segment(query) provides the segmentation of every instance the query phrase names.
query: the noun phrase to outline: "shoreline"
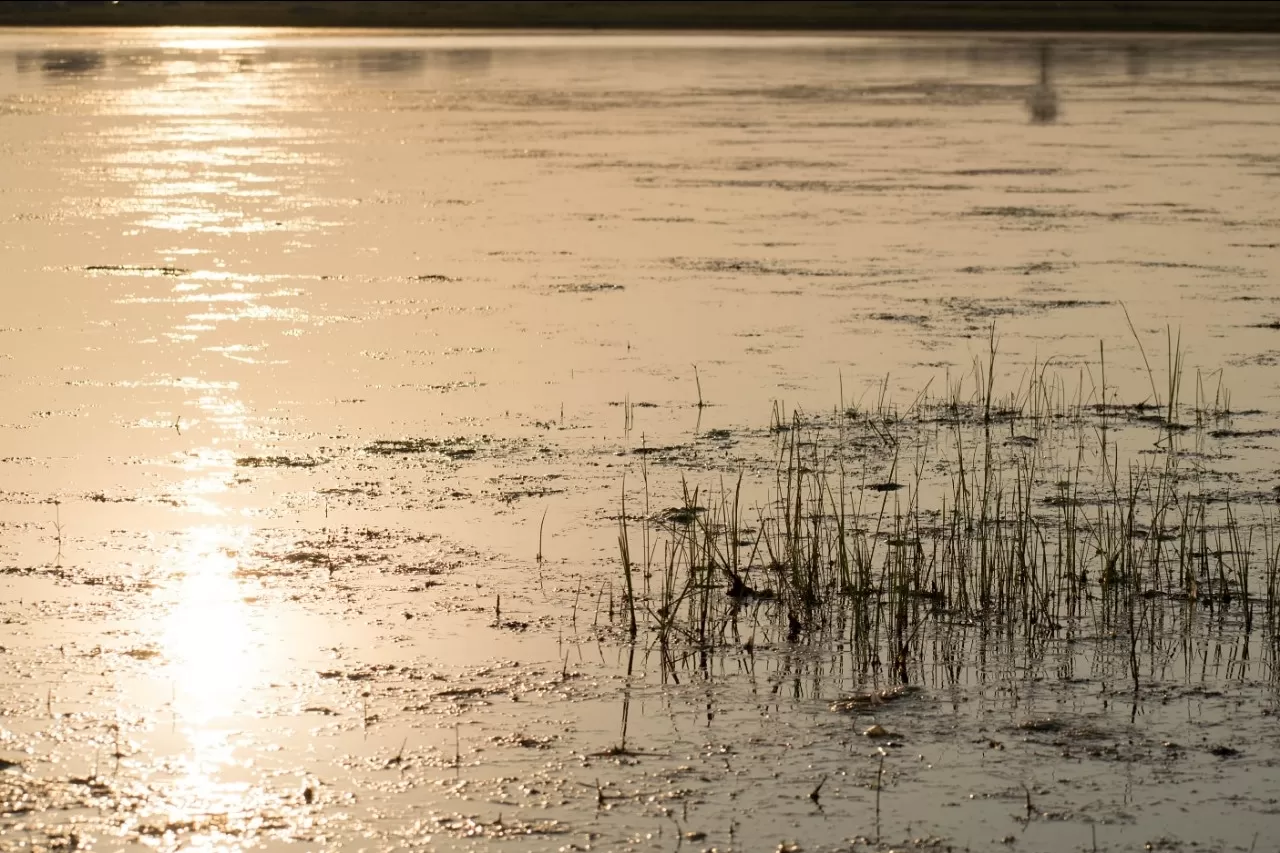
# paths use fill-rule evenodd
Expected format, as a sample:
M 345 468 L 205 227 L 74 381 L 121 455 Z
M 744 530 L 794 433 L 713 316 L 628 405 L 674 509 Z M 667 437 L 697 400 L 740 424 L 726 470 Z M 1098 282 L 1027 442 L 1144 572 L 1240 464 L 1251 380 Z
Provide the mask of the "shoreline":
M 927 2 L 907 0 L 856 3 L 765 0 L 739 3 L 614 0 L 610 2 L 310 2 L 224 2 L 214 3 L 89 3 L 64 5 L 13 3 L 0 4 L 0 27 L 92 27 L 227 26 L 317 28 L 503 30 L 731 31 L 848 32 L 971 32 L 1253 34 L 1280 33 L 1280 3 L 1233 0 L 1175 2 L 1076 0 L 1070 3 L 1034 2 Z

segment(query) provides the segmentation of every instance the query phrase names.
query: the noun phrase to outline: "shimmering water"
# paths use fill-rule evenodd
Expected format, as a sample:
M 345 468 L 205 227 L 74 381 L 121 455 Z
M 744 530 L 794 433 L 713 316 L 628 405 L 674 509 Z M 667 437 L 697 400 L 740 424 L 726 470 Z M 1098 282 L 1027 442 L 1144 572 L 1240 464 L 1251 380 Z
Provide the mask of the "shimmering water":
M 931 634 L 934 641 L 920 698 L 885 724 L 906 739 L 886 764 L 829 701 L 864 685 L 839 645 L 788 643 L 759 615 L 760 649 L 671 664 L 643 643 L 632 655 L 617 633 L 616 521 L 623 475 L 639 481 L 637 446 L 677 448 L 650 465 L 655 506 L 679 502 L 681 476 L 706 484 L 745 468 L 769 486 L 769 412 L 899 404 L 967 382 L 996 323 L 1002 393 L 1048 362 L 1084 397 L 1149 402 L 1166 372 L 1167 329 L 1182 333 L 1187 404 L 1230 398 L 1246 436 L 1187 439 L 1205 478 L 1259 505 L 1280 475 L 1276 438 L 1280 251 L 1275 204 L 1280 172 L 1280 42 L 1264 39 L 609 36 L 141 30 L 0 32 L 0 250 L 6 276 L 0 321 L 0 560 L 5 626 L 0 674 L 0 849 L 295 846 L 301 849 L 483 848 L 502 837 L 512 849 L 840 849 L 874 843 L 1022 849 L 1269 848 L 1279 795 L 1270 637 L 1190 608 L 1168 617 L 1182 647 L 1149 652 L 1147 699 L 1119 698 L 1115 637 L 1090 637 L 1080 646 L 1028 649 L 1007 637 Z M 614 753 L 625 694 L 632 754 Z M 1018 726 L 1049 712 L 1070 722 L 1051 732 Z

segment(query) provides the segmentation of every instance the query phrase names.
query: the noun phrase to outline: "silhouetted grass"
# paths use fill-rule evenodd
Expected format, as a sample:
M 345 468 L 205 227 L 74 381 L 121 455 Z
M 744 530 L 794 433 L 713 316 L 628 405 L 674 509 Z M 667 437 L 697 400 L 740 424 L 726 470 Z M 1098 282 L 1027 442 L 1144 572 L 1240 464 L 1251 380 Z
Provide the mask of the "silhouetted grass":
M 874 409 L 845 408 L 820 416 L 771 414 L 776 455 L 769 495 L 749 510 L 743 500 L 743 479 L 704 490 L 684 484 L 684 505 L 656 522 L 647 515 L 655 585 L 646 589 L 641 624 L 659 644 L 708 648 L 739 641 L 743 616 L 792 642 L 841 638 L 873 669 L 887 667 L 894 680 L 904 682 L 921 629 L 929 620 L 979 625 L 1033 642 L 1085 633 L 1123 636 L 1129 643 L 1129 677 L 1139 690 L 1139 643 L 1162 623 L 1153 608 L 1167 601 L 1234 616 L 1242 631 L 1251 632 L 1256 613 L 1273 639 L 1280 616 L 1280 516 L 1262 497 L 1235 498 L 1188 458 L 1187 446 L 1230 417 L 1221 386 L 1207 409 L 1179 404 L 1184 356 L 1179 337 L 1170 331 L 1163 395 L 1151 374 L 1154 399 L 1126 405 L 1114 398 L 1115 388 L 1086 381 L 1069 394 L 1064 379 L 1037 364 L 1010 392 L 996 394 L 998 343 L 993 327 L 986 355 L 974 363 L 970 383 L 949 381 L 945 398 L 920 394 L 906 412 L 897 412 L 881 395 Z

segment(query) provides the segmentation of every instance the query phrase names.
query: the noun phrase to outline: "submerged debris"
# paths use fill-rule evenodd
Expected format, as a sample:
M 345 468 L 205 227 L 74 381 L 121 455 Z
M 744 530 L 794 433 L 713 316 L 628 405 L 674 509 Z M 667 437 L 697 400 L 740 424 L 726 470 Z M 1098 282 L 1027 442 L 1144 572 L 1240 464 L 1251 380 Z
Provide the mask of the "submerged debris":
M 879 709 L 885 705 L 896 702 L 919 692 L 921 688 L 911 685 L 901 685 L 893 687 L 864 693 L 855 694 L 835 700 L 830 704 L 830 711 L 844 713 L 869 711 Z
M 1055 732 L 1063 730 L 1066 726 L 1064 722 L 1054 718 L 1045 717 L 1041 718 L 1035 718 L 1025 719 L 1019 722 L 1017 727 L 1021 730 L 1035 732 Z
M 665 509 L 658 513 L 658 519 L 669 524 L 689 525 L 693 523 L 699 515 L 707 511 L 705 507 L 697 506 L 686 506 L 682 507 L 672 507 Z

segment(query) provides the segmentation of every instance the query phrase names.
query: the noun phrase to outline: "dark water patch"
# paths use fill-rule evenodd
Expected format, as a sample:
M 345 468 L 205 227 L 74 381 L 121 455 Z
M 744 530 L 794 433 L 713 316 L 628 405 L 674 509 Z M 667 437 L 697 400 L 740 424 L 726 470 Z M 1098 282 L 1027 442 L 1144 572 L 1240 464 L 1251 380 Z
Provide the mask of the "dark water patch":
M 1028 307 L 1035 309 L 1056 309 L 1090 307 L 1102 307 L 1115 304 L 1108 300 L 1061 299 L 1051 300 L 1028 302 Z
M 504 490 L 499 493 L 498 500 L 508 504 L 527 498 L 540 498 L 558 495 L 566 494 L 569 490 L 555 488 L 543 487 L 541 488 L 530 488 L 514 490 Z
M 1025 301 L 1004 299 L 994 300 L 984 300 L 966 297 L 949 297 L 939 300 L 925 299 L 919 300 L 924 304 L 936 304 L 943 310 L 958 315 L 971 324 L 976 322 L 1002 316 L 1016 315 L 1024 310 L 1026 306 Z M 968 331 L 973 331 L 975 327 L 971 326 Z
M 1040 261 L 1023 264 L 1008 266 L 996 266 L 970 265 L 959 268 L 958 272 L 969 274 L 980 274 L 997 273 L 1029 275 L 1068 271 L 1077 265 L 1069 262 L 1060 262 Z
M 880 312 L 870 315 L 870 319 L 885 322 L 905 323 L 920 326 L 927 326 L 931 319 L 926 315 L 912 314 L 898 314 L 886 312 Z
M 807 160 L 780 158 L 743 158 L 722 162 L 714 162 L 708 165 L 715 167 L 725 167 L 740 171 L 758 171 L 766 169 L 811 169 L 827 171 L 844 168 L 846 164 L 841 162 L 818 160 Z
M 400 383 L 390 387 L 398 389 L 425 391 L 442 394 L 462 390 L 485 388 L 487 383 L 471 380 L 457 380 L 443 383 Z
M 236 458 L 236 466 L 241 467 L 314 468 L 323 464 L 329 460 L 309 457 L 270 456 L 249 456 Z
M 325 488 L 317 490 L 316 494 L 327 497 L 345 497 L 356 496 L 379 497 L 382 493 L 382 484 L 377 482 L 356 483 L 350 486 Z
M 691 505 L 690 506 L 670 507 L 657 512 L 654 517 L 656 520 L 670 524 L 683 525 L 689 525 L 694 523 L 700 515 L 706 513 L 707 509 L 701 506 Z
M 984 206 L 974 208 L 969 211 L 969 215 L 974 216 L 1010 218 L 1058 218 L 1069 214 L 1059 210 L 1021 206 Z
M 328 566 L 332 564 L 331 554 L 326 550 L 313 550 L 303 549 L 289 551 L 275 555 L 265 552 L 259 552 L 255 555 L 266 560 L 282 562 L 289 565 L 310 567 L 323 566 Z M 259 568 L 242 568 L 237 570 L 247 576 L 255 576 L 260 577 L 278 574 L 287 574 L 287 572 L 258 567 Z
M 1239 266 L 1221 265 L 1174 261 L 1150 260 L 1137 260 L 1115 259 L 1095 263 L 1105 266 L 1130 266 L 1149 269 L 1189 270 L 1212 274 L 1216 276 L 1232 276 L 1242 278 L 1256 278 L 1263 277 L 1264 273 Z
M 1051 262 L 1043 261 L 1039 262 L 1030 263 L 1018 269 L 1023 275 L 1027 275 L 1060 271 L 1066 269 L 1070 265 L 1062 264 L 1055 264 Z
M 692 164 L 676 162 L 647 161 L 628 159 L 609 159 L 607 160 L 598 160 L 580 161 L 574 164 L 574 169 L 597 169 L 609 171 L 623 170 L 628 171 L 659 172 L 686 171 L 693 171 L 697 168 Z M 665 217 L 654 217 L 655 220 L 661 221 Z M 637 221 L 646 221 L 641 218 Z
M 90 265 L 80 268 L 87 272 L 114 275 L 124 275 L 150 277 L 180 277 L 191 273 L 191 269 L 169 266 L 103 265 Z
M 103 503 L 132 503 L 140 499 L 136 496 L 125 496 L 109 495 L 101 491 L 97 491 L 86 494 L 85 499 L 92 502 Z
M 1230 363 L 1235 366 L 1263 366 L 1272 367 L 1280 365 L 1280 352 L 1272 351 L 1231 359 Z
M 1280 436 L 1280 428 L 1246 429 L 1220 428 L 1209 430 L 1209 436 L 1216 438 L 1266 437 Z
M 552 290 L 557 293 L 589 294 L 607 292 L 617 292 L 625 290 L 625 285 L 605 282 L 581 282 L 579 283 L 560 284 L 552 286 Z
M 1025 185 L 1027 186 L 1006 186 L 1000 189 L 1006 195 L 1033 195 L 1037 196 L 1050 195 L 1087 195 L 1092 192 L 1088 189 L 1064 186 Z
M 490 155 L 501 159 L 520 160 L 546 160 L 563 159 L 569 156 L 563 152 L 552 149 L 515 148 L 517 149 L 504 149 L 492 151 Z
M 365 447 L 365 453 L 376 453 L 380 456 L 393 456 L 402 453 L 424 453 L 430 451 L 437 451 L 452 459 L 466 459 L 466 457 L 475 456 L 475 447 L 468 446 L 463 439 L 403 438 L 381 438 Z
M 920 118 L 888 118 L 886 119 L 849 120 L 819 120 L 794 122 L 790 126 L 796 128 L 831 129 L 901 129 L 939 126 L 943 122 Z M 706 126 L 718 126 L 707 122 Z M 719 126 L 742 126 L 742 125 L 725 125 Z
M 491 437 L 482 435 L 471 437 L 454 437 L 441 439 L 427 438 L 385 439 L 377 440 L 365 446 L 364 451 L 371 454 L 385 456 L 394 456 L 432 452 L 453 460 L 463 460 L 475 457 L 482 447 L 491 447 L 495 443 Z
M 397 566 L 393 571 L 398 574 L 435 576 L 454 571 L 464 566 L 463 561 L 437 561 L 416 562 L 411 564 Z M 438 585 L 438 582 L 432 584 Z
M 853 181 L 810 179 L 666 179 L 650 176 L 636 180 L 649 185 L 667 184 L 677 188 L 728 189 L 765 189 L 792 192 L 834 194 L 886 194 L 912 192 L 938 193 L 943 192 L 961 192 L 973 190 L 973 186 L 962 184 L 934 184 L 893 181 Z
M 1280 320 L 1275 320 L 1254 324 L 1251 325 L 1252 328 L 1262 328 L 1274 330 L 1280 330 Z
M 843 277 L 848 275 L 845 271 L 829 269 L 814 269 L 752 259 L 720 258 L 668 258 L 667 263 L 675 268 L 701 272 L 724 273 L 734 273 L 763 276 L 806 277 Z
M 1049 176 L 1061 174 L 1066 170 L 1059 168 L 1041 168 L 1029 167 L 1025 168 L 1007 167 L 1005 168 L 968 169 L 954 171 L 952 174 L 969 177 L 986 176 Z
M 718 89 L 706 93 L 735 99 L 744 98 L 817 104 L 873 103 L 879 105 L 922 106 L 926 104 L 974 105 L 995 101 L 1023 100 L 1027 86 L 933 81 L 921 81 L 863 86 L 854 86 L 846 84 L 825 85 L 795 84 L 743 89 Z
M 687 449 L 687 445 L 669 445 L 667 446 L 656 446 L 652 447 L 644 446 L 632 449 L 631 453 L 637 455 L 655 456 L 675 454 Z

